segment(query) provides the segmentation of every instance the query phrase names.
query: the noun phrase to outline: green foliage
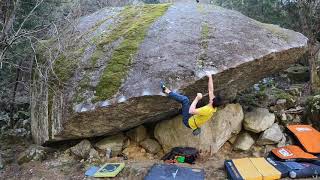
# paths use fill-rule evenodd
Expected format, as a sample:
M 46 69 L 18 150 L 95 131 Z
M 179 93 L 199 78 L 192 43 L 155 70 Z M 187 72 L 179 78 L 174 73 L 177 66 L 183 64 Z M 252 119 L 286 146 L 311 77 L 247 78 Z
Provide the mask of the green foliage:
M 319 94 L 308 98 L 307 101 L 307 109 L 308 113 L 313 114 L 320 114 L 320 96 Z
M 107 99 L 111 97 L 116 93 L 121 85 L 122 81 L 125 77 L 127 73 L 131 60 L 136 53 L 140 44 L 144 39 L 146 32 L 149 27 L 157 18 L 161 16 L 165 13 L 169 6 L 168 4 L 162 4 L 160 5 L 147 5 L 136 7 L 133 6 L 125 8 L 120 15 L 121 21 L 114 29 L 112 29 L 110 34 L 106 34 L 101 37 L 97 43 L 97 49 L 93 57 L 92 61 L 95 61 L 100 58 L 103 54 L 104 50 L 104 46 L 109 44 L 117 40 L 122 39 L 121 43 L 114 51 L 101 78 L 96 90 L 96 94 L 97 98 L 96 100 Z
M 312 39 L 315 37 L 320 41 L 320 33 L 319 29 L 320 19 L 320 4 L 315 3 L 319 0 L 302 1 L 278 0 L 215 0 L 214 2 L 218 5 L 226 8 L 233 9 L 239 11 L 248 16 L 261 22 L 272 24 L 276 24 L 286 28 L 295 30 L 303 33 L 307 36 Z

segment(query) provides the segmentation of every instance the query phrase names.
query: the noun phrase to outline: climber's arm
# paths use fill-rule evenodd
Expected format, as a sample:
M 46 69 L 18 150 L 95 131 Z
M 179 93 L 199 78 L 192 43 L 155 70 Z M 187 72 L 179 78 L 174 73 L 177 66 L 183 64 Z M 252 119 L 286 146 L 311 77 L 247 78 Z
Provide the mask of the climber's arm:
M 215 98 L 214 93 L 213 81 L 212 76 L 211 74 L 207 73 L 208 81 L 208 92 L 209 100 L 209 104 L 212 104 L 213 99 Z
M 197 93 L 197 96 L 196 97 L 193 101 L 189 109 L 189 113 L 195 115 L 195 114 L 199 114 L 198 109 L 197 111 L 196 106 L 198 102 L 198 101 L 202 99 L 202 94 L 201 93 Z

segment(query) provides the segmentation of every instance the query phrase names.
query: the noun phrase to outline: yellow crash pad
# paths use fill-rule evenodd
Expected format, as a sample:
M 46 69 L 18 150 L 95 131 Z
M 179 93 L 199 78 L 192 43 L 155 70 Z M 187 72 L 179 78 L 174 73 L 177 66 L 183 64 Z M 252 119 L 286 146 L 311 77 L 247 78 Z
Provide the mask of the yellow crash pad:
M 263 177 L 263 180 L 271 180 L 280 179 L 281 177 L 281 172 L 279 171 L 270 164 L 267 162 L 265 158 L 250 158 L 250 160 L 254 166 L 259 172 Z
M 252 163 L 250 159 L 248 158 L 243 158 L 241 159 L 233 159 L 232 161 L 236 167 L 238 171 L 242 177 L 243 179 L 248 180 L 263 180 L 263 178 L 259 171 L 256 168 Z
M 125 167 L 125 164 L 123 163 L 107 163 L 101 167 L 94 175 L 94 177 L 101 177 L 99 178 L 106 177 L 114 177 L 118 174 L 119 174 L 121 170 Z

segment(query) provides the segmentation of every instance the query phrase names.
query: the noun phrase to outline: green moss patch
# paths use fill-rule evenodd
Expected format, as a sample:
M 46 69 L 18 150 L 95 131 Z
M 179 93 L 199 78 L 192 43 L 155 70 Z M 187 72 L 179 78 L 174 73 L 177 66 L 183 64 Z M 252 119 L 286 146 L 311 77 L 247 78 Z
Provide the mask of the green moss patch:
M 282 39 L 287 42 L 288 42 L 290 37 L 289 36 L 282 28 L 276 25 L 263 23 L 257 21 L 257 24 L 261 27 L 267 30 L 280 39 Z
M 209 43 L 208 41 L 210 32 L 210 28 L 207 22 L 206 22 L 202 24 L 201 31 L 201 37 L 200 44 L 201 48 L 203 51 L 200 55 L 197 62 L 199 68 L 203 67 L 204 65 L 204 61 L 205 63 L 206 59 L 208 59 L 207 51 L 208 49 Z
M 128 69 L 133 56 L 135 56 L 139 46 L 144 39 L 146 32 L 149 27 L 157 18 L 161 16 L 168 10 L 169 4 L 162 4 L 158 5 L 150 5 L 126 7 L 120 14 L 120 23 L 116 27 L 112 29 L 110 33 L 104 35 L 96 42 L 97 46 L 97 49 L 92 58 L 93 63 L 102 57 L 104 53 L 104 46 L 109 44 L 123 37 L 123 39 L 119 46 L 114 50 L 112 56 L 107 65 L 96 89 L 96 94 L 97 100 L 107 99 L 112 97 L 118 90 L 121 85 L 123 80 L 127 74 Z

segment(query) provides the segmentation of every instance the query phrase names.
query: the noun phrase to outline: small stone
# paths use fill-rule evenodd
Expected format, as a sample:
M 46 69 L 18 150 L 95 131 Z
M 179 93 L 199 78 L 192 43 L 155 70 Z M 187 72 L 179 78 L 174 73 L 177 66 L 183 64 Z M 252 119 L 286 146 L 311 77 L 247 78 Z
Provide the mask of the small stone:
M 277 143 L 277 147 L 282 147 L 286 145 L 286 138 L 284 134 L 283 134 L 282 138 L 278 144 Z
M 268 109 L 264 108 L 257 108 L 252 111 L 245 114 L 245 118 L 243 124 L 245 129 L 252 132 L 257 133 L 261 132 L 272 126 L 275 120 L 275 116 L 272 112 L 271 114 Z
M 263 132 L 257 142 L 257 144 L 262 145 L 272 144 L 276 144 L 279 143 L 283 136 L 283 134 L 278 124 L 276 123 L 274 123 L 271 127 Z
M 89 154 L 89 158 L 87 158 L 91 161 L 90 162 L 99 160 L 100 158 L 99 153 L 93 148 L 91 148 Z
M 292 114 L 286 114 L 288 122 L 289 121 L 293 121 L 294 118 Z
M 286 113 L 282 112 L 284 113 L 281 113 L 280 117 L 281 121 L 285 121 L 283 122 L 287 121 L 287 117 Z
M 147 152 L 154 154 L 158 153 L 161 149 L 161 147 L 159 143 L 155 140 L 151 139 L 147 139 L 143 141 L 139 144 L 145 149 L 146 149 Z
M 293 119 L 293 121 L 291 122 L 297 123 L 301 123 L 301 117 L 298 115 L 296 115 Z
M 46 158 L 47 154 L 48 148 L 43 147 L 38 145 L 31 145 L 23 152 L 18 155 L 18 159 L 17 160 L 20 165 L 24 163 L 26 163 L 30 161 L 42 161 Z
M 254 143 L 255 142 L 254 140 L 249 133 L 245 132 L 243 133 L 241 133 L 238 137 L 234 145 L 234 149 L 237 150 L 241 150 L 245 151 L 249 150 Z
M 257 157 L 262 157 L 263 156 L 262 153 L 263 153 L 262 150 L 263 150 L 261 146 L 259 146 L 253 145 L 251 148 L 251 152 L 252 156 Z
M 274 149 L 277 147 L 274 145 L 266 145 L 264 150 L 264 154 L 267 154 L 271 152 L 273 148 Z
M 89 155 L 90 151 L 90 150 L 92 147 L 90 141 L 86 140 L 82 140 L 81 142 L 74 146 L 70 148 L 71 152 L 75 155 L 80 158 L 87 159 Z
M 138 143 L 142 141 L 147 138 L 147 132 L 146 128 L 142 125 L 141 125 L 137 127 L 128 131 L 126 134 L 130 139 L 130 140 L 134 141 Z

